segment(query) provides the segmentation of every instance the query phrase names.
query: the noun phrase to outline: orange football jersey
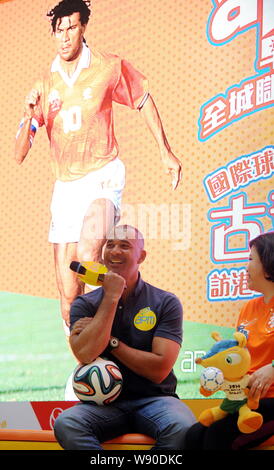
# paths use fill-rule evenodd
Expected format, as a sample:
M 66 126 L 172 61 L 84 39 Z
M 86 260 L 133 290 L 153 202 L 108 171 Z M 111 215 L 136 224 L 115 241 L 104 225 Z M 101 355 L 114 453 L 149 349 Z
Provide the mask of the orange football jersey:
M 128 62 L 112 54 L 104 54 L 90 49 L 85 45 L 75 73 L 70 77 L 61 69 L 59 56 L 56 57 L 50 70 L 33 86 L 40 91 L 40 99 L 32 124 L 32 140 L 38 127 L 45 125 L 50 142 L 52 168 L 57 179 L 64 181 L 74 180 L 102 167 L 117 157 L 119 151 L 114 132 L 112 102 L 116 102 L 137 110 L 147 95 L 148 80 Z
M 237 324 L 237 330 L 243 332 L 247 337 L 247 347 L 251 355 L 251 366 L 250 373 L 267 364 L 270 364 L 274 358 L 274 298 L 267 304 L 264 303 L 263 297 L 259 297 L 249 301 L 242 309 L 239 316 Z M 267 397 L 274 397 L 274 382 L 267 393 Z

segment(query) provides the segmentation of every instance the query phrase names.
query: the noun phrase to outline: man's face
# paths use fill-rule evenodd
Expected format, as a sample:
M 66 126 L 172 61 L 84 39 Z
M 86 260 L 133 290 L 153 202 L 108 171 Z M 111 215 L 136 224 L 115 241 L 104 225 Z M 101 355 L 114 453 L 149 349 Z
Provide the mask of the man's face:
M 146 253 L 144 251 L 142 242 L 136 238 L 136 234 L 134 230 L 129 231 L 125 234 L 123 230 L 118 227 L 115 231 L 113 239 L 107 240 L 104 252 L 104 262 L 107 268 L 111 271 L 121 275 L 124 279 L 129 280 L 136 277 L 138 273 L 139 265 L 145 258 Z
M 63 17 L 58 20 L 56 26 L 55 36 L 57 47 L 57 51 L 62 59 L 65 61 L 71 61 L 76 59 L 79 55 L 81 53 L 82 47 L 83 36 L 85 31 L 86 25 L 82 25 L 80 19 L 80 12 L 76 12 L 71 15 Z

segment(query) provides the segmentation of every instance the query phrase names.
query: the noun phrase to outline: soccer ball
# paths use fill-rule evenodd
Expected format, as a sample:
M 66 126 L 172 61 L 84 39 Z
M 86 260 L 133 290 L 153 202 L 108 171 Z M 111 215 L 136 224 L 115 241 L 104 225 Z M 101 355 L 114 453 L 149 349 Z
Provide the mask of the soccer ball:
M 223 383 L 224 382 L 224 378 L 223 374 L 221 370 L 215 367 L 206 367 L 201 374 L 200 379 L 200 383 L 203 388 L 208 391 L 213 392 L 218 390 Z
M 89 364 L 79 366 L 75 369 L 72 380 L 72 384 L 74 392 L 78 399 L 84 402 L 94 403 L 98 405 L 106 405 L 114 401 L 121 392 L 123 379 L 120 370 L 116 364 L 110 360 L 99 357 Z

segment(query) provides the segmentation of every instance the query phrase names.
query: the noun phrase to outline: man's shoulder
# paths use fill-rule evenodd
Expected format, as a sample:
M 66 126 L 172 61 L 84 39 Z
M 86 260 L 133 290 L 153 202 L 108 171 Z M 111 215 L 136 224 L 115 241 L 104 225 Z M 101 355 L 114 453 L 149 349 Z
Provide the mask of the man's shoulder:
M 114 53 L 94 48 L 92 48 L 91 50 L 90 48 L 91 54 L 91 68 L 92 66 L 92 62 L 96 61 L 107 65 L 120 65 L 121 61 L 122 60 L 120 56 Z
M 102 287 L 98 287 L 86 293 L 81 296 L 86 302 L 95 303 L 102 298 L 103 294 L 103 289 Z
M 100 288 L 97 288 L 85 294 L 81 295 L 77 297 L 76 298 L 73 303 L 75 305 L 79 304 L 94 305 L 94 306 L 99 302 L 101 301 L 103 294 L 103 290 L 100 286 Z
M 172 299 L 179 302 L 180 304 L 180 301 L 176 294 L 173 294 L 175 293 L 163 289 L 153 285 L 147 282 L 143 281 L 143 285 L 145 289 L 147 289 L 148 292 L 155 295 L 156 296 L 160 299 Z
M 43 66 L 39 71 L 37 75 L 37 81 L 43 82 L 51 79 L 52 74 L 51 70 L 53 61 L 51 61 Z
M 82 72 L 90 73 L 94 69 L 100 69 L 101 67 L 119 71 L 121 67 L 122 60 L 120 56 L 116 54 L 92 48 L 90 51 L 91 55 L 91 59 L 90 63 L 88 67 L 82 69 Z M 53 62 L 49 65 L 42 69 L 40 73 L 36 82 L 45 85 L 51 83 L 54 76 L 58 76 L 58 72 L 54 69 L 52 67 L 56 59 L 56 57 Z
M 33 88 L 39 89 L 41 93 L 42 92 L 48 89 L 49 89 L 50 85 L 52 81 L 52 73 L 49 66 L 49 68 L 42 69 L 33 84 Z

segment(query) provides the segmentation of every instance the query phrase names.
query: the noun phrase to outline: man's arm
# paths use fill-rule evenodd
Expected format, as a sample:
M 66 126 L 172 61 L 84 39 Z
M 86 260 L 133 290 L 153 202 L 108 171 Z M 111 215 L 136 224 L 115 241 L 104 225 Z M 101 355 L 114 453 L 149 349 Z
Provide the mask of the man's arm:
M 151 95 L 148 95 L 148 97 L 143 105 L 140 109 L 140 111 L 145 120 L 148 127 L 152 133 L 159 147 L 161 157 L 163 164 L 166 169 L 166 172 L 170 174 L 172 178 L 172 186 L 175 191 L 182 177 L 182 166 L 180 161 L 173 153 L 167 140 L 163 127 L 159 113 Z
M 155 383 L 161 383 L 168 375 L 170 373 L 179 354 L 180 346 L 177 342 L 163 337 L 154 337 L 152 345 L 152 351 L 148 352 L 133 348 L 120 341 L 118 347 L 112 350 L 112 355 L 127 367 L 137 374 L 146 378 Z
M 22 163 L 27 155 L 31 147 L 30 137 L 31 135 L 31 122 L 35 112 L 40 97 L 38 89 L 32 89 L 26 98 L 25 102 L 24 115 L 22 122 L 22 126 L 19 131 L 16 137 L 15 148 L 15 159 L 18 164 Z
M 170 373 L 175 363 L 178 356 L 182 339 L 182 323 L 183 315 L 182 306 L 179 300 L 176 296 L 170 294 L 165 296 L 161 303 L 161 314 L 152 340 L 151 351 L 145 351 L 131 347 L 120 341 L 118 347 L 111 351 L 112 355 L 137 374 L 146 378 L 155 383 L 161 383 Z
M 75 323 L 72 329 L 70 337 L 70 343 L 73 353 L 80 362 L 86 364 L 91 362 L 101 354 L 108 345 L 112 326 L 116 311 L 117 305 L 125 287 L 125 280 L 120 276 L 111 272 L 105 274 L 103 286 L 104 290 L 104 295 L 97 311 L 93 318 L 85 318 L 81 319 Z

